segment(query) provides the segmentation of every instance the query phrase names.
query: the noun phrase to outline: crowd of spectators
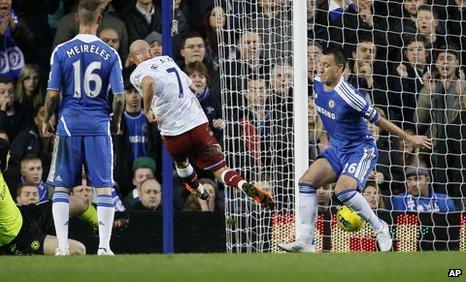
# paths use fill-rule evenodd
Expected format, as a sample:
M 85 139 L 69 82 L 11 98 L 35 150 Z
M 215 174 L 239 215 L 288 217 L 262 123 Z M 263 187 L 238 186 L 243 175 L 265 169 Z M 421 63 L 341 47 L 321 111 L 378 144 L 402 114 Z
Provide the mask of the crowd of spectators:
M 435 144 L 432 151 L 419 152 L 374 126 L 370 126 L 380 148 L 379 164 L 364 193 L 372 207 L 399 210 L 438 211 L 465 210 L 466 173 L 466 84 L 464 71 L 466 43 L 466 0 L 425 0 L 391 1 L 365 0 L 352 1 L 332 0 L 308 0 L 308 73 L 309 145 L 311 161 L 328 146 L 328 139 L 314 108 L 312 78 L 316 73 L 322 48 L 330 42 L 343 45 L 350 60 L 344 76 L 377 107 L 379 112 L 406 130 L 430 136 Z M 219 142 L 236 152 L 225 154 L 230 166 L 240 169 L 246 178 L 261 181 L 272 187 L 289 187 L 293 176 L 293 133 L 290 129 L 293 123 L 292 84 L 293 86 L 291 0 L 263 1 L 220 1 L 223 5 L 216 5 L 213 0 L 188 1 L 174 0 L 173 57 L 194 82 L 197 97 Z M 36 203 L 50 199 L 51 191 L 45 180 L 49 171 L 53 140 L 43 136 L 40 128 L 44 114 L 44 101 L 50 54 L 54 47 L 74 37 L 79 31 L 74 16 L 77 0 L 51 0 L 40 6 L 26 0 L 0 0 L 0 87 L 0 133 L 11 142 L 11 162 L 5 177 L 18 204 Z M 125 111 L 122 120 L 122 134 L 114 136 L 114 198 L 117 210 L 161 210 L 161 138 L 155 124 L 149 124 L 142 110 L 142 98 L 130 83 L 125 82 Z M 128 45 L 138 38 L 149 42 L 152 56 L 162 55 L 161 18 L 161 1 L 143 0 L 101 0 L 103 15 L 97 36 L 118 51 L 123 64 L 125 81 L 134 67 L 128 59 Z M 197 210 L 210 211 L 223 209 L 223 187 L 207 174 L 202 174 L 202 183 L 211 196 L 211 202 L 200 201 L 191 194 L 175 179 L 175 208 L 182 210 Z M 331 187 L 322 187 L 320 193 L 322 206 L 333 204 Z M 83 184 L 79 191 L 86 193 L 92 202 L 92 189 Z M 287 198 L 271 188 L 280 203 L 286 206 Z

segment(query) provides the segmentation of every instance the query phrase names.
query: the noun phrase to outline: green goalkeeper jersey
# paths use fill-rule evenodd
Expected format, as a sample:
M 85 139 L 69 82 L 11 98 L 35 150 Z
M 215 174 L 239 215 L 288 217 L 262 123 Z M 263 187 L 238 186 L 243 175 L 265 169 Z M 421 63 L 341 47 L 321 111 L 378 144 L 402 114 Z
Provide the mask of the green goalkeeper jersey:
M 23 219 L 19 209 L 13 200 L 8 187 L 4 180 L 3 175 L 0 171 L 0 246 L 6 245 L 12 241 L 18 234 L 21 228 Z

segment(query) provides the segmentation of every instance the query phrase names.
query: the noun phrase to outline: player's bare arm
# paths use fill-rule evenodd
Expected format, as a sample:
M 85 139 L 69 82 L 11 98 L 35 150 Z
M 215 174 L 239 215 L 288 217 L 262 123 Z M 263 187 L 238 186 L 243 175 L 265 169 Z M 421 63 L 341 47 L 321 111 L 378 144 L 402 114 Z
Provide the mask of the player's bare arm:
M 141 88 L 143 93 L 144 111 L 145 114 L 149 122 L 152 123 L 157 121 L 156 117 L 154 113 L 151 108 L 152 101 L 155 90 L 155 83 L 154 79 L 149 76 L 145 76 L 142 81 Z
M 120 131 L 121 125 L 121 119 L 124 109 L 124 95 L 122 94 L 115 94 L 113 98 L 113 105 L 112 103 L 113 114 L 111 122 L 111 130 L 113 135 L 120 134 L 121 134 L 121 129 Z
M 44 136 L 49 137 L 53 136 L 54 132 L 54 125 L 50 124 L 50 119 L 53 114 L 54 114 L 60 98 L 60 94 L 58 90 L 48 90 L 45 101 L 45 110 L 44 119 L 42 127 L 42 131 L 44 135 Z
M 380 128 L 398 136 L 405 141 L 416 148 L 431 149 L 432 145 L 431 140 L 428 139 L 427 136 L 423 135 L 411 135 L 405 132 L 400 128 L 396 125 L 390 121 L 382 117 L 379 120 L 376 125 L 380 127 Z

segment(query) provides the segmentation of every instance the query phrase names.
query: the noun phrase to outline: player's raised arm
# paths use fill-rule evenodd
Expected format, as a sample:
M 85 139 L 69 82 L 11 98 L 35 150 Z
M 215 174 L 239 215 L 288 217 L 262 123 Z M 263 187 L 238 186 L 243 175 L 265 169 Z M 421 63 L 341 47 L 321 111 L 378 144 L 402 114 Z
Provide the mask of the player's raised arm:
M 144 112 L 149 122 L 152 123 L 157 121 L 154 113 L 151 109 L 151 106 L 153 97 L 155 90 L 155 82 L 153 78 L 149 76 L 147 76 L 142 79 L 141 87 L 143 95 L 144 108 Z
M 390 121 L 380 116 L 380 120 L 375 124 L 378 126 L 382 129 L 387 131 L 398 136 L 405 141 L 416 148 L 419 148 L 430 149 L 432 146 L 431 140 L 428 139 L 427 136 L 421 135 L 411 135 L 405 132 L 400 128 L 396 125 Z

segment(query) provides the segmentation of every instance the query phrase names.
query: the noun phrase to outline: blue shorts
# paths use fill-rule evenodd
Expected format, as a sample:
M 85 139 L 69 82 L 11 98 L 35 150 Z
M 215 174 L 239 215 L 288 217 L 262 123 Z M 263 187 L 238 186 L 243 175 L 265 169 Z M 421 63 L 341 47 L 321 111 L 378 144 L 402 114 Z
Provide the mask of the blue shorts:
M 84 164 L 87 176 L 88 185 L 95 188 L 111 187 L 113 182 L 113 159 L 112 142 L 110 136 L 74 136 L 70 137 L 62 136 L 56 136 L 55 139 L 51 165 L 49 175 L 47 181 L 50 185 L 61 187 L 70 188 L 81 185 L 82 177 L 82 165 Z
M 363 192 L 365 184 L 369 175 L 374 169 L 377 163 L 378 155 L 378 150 L 376 146 L 369 144 L 363 144 L 348 152 L 341 152 L 338 148 L 331 146 L 319 155 L 318 158 L 324 158 L 328 161 L 338 177 L 341 175 L 347 175 L 357 180 L 359 191 Z

